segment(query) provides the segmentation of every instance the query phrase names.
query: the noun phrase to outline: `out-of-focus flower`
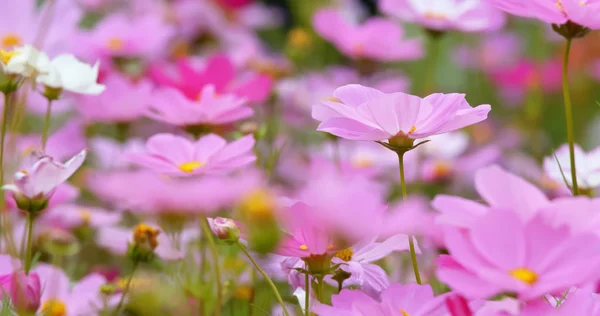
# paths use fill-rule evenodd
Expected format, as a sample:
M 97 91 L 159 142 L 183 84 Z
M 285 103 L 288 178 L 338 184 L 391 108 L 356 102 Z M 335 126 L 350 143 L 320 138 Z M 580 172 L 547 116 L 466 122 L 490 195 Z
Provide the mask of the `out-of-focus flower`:
M 444 296 L 434 297 L 434 293 L 429 285 L 423 285 L 411 284 L 403 285 L 395 283 L 382 292 L 380 300 L 375 300 L 359 290 L 350 290 L 344 289 L 338 294 L 332 296 L 332 306 L 321 304 L 312 309 L 318 314 L 324 316 L 335 316 L 339 315 L 348 316 L 353 315 L 357 316 L 378 315 L 401 316 L 409 315 L 413 316 L 440 315 L 447 313 Z
M 25 312 L 35 312 L 40 305 L 40 301 L 42 289 L 39 276 L 35 271 L 27 275 L 21 270 L 21 263 L 16 259 L 8 255 L 0 255 L 0 285 L 1 289 L 0 296 L 3 300 L 6 294 L 13 305 L 17 310 Z
M 52 225 L 69 229 L 84 226 L 88 226 L 96 228 L 106 226 L 114 226 L 120 221 L 122 216 L 120 213 L 112 212 L 101 208 L 76 205 L 72 204 L 65 205 L 59 205 L 50 209 L 41 216 L 40 221 L 48 223 Z
M 148 110 L 147 109 L 146 115 L 155 120 L 178 126 L 219 125 L 232 123 L 252 116 L 254 112 L 250 107 L 245 106 L 245 99 L 237 97 L 231 94 L 219 95 L 216 91 L 214 85 L 207 85 L 203 89 L 200 95 L 194 100 L 188 98 L 178 90 L 174 88 L 163 88 L 156 91 L 153 95 L 153 99 Z
M 208 218 L 209 225 L 214 234 L 220 239 L 228 240 L 229 239 L 236 238 L 239 233 L 239 228 L 234 220 L 229 218 L 217 217 L 215 218 Z
M 43 74 L 37 77 L 37 81 L 46 87 L 45 96 L 50 99 L 58 99 L 62 90 L 82 94 L 93 95 L 97 95 L 101 93 L 105 90 L 105 86 L 97 83 L 99 67 L 99 62 L 96 62 L 93 67 L 80 61 L 74 56 L 70 54 L 64 54 L 53 58 L 50 64 L 50 68 L 48 74 Z
M 30 45 L 16 47 L 9 51 L 0 50 L 0 71 L 10 74 L 19 75 L 25 77 L 30 77 L 34 78 L 41 74 L 47 74 L 51 69 L 49 57 L 43 52 Z
M 575 23 L 592 29 L 596 29 L 600 28 L 600 9 L 593 0 L 561 0 L 550 2 L 543 0 L 533 0 L 529 1 L 519 0 L 492 0 L 491 3 L 503 10 L 511 14 L 519 16 L 538 19 L 547 23 L 558 24 L 564 24 L 570 21 Z
M 475 176 L 475 187 L 482 199 L 488 203 L 488 206 L 480 203 L 462 198 L 440 194 L 432 201 L 432 206 L 442 213 L 437 220 L 441 224 L 463 227 L 473 227 L 474 223 L 481 217 L 488 213 L 490 208 L 503 209 L 513 209 L 524 219 L 529 219 L 536 215 L 540 209 L 546 206 L 550 203 L 545 194 L 536 187 L 525 180 L 513 174 L 509 173 L 497 166 L 490 166 L 492 167 L 483 168 L 478 171 Z
M 600 186 L 600 147 L 589 152 L 584 152 L 580 146 L 575 145 L 575 161 L 577 169 L 577 181 L 580 187 L 584 189 L 593 189 Z M 545 157 L 543 166 L 546 174 L 554 181 L 558 183 L 566 183 L 572 187 L 572 178 L 570 177 L 571 169 L 568 144 L 564 144 L 551 156 Z
M 161 17 L 157 15 L 149 14 L 132 18 L 124 14 L 111 14 L 99 22 L 93 30 L 88 32 L 82 32 L 74 43 L 78 44 L 72 48 L 78 55 L 85 56 L 90 59 L 111 57 L 146 58 L 157 58 L 166 51 L 165 48 L 173 34 L 173 28 L 163 22 Z M 152 36 L 147 36 L 147 34 L 152 34 Z
M 58 160 L 65 160 L 75 155 L 80 152 L 82 148 L 86 147 L 86 139 L 84 133 L 84 128 L 82 122 L 77 119 L 73 119 L 64 123 L 62 127 L 52 133 L 48 138 L 45 154 L 46 154 Z M 33 151 L 41 149 L 41 134 L 29 134 L 27 135 L 18 136 L 16 145 L 18 150 L 22 155 L 20 159 L 32 153 Z
M 398 24 L 383 18 L 372 18 L 359 25 L 355 25 L 344 19 L 341 13 L 334 9 L 321 9 L 314 15 L 313 22 L 315 29 L 321 36 L 330 41 L 341 51 L 348 56 L 357 59 L 368 59 L 386 61 L 413 60 L 421 57 L 423 53 L 420 40 L 416 39 L 403 39 L 403 28 Z
M 176 76 L 172 76 L 171 72 L 167 71 L 168 67 L 163 64 L 157 64 L 151 68 L 150 73 L 153 79 L 159 84 L 175 88 L 179 90 L 190 99 L 197 100 L 205 97 L 204 92 L 207 86 L 212 85 L 216 94 L 223 95 L 233 95 L 240 99 L 242 98 L 251 103 L 263 103 L 270 95 L 272 84 L 272 79 L 268 76 L 262 74 L 249 72 L 245 73 L 240 73 L 230 59 L 224 55 L 215 55 L 205 61 L 203 68 L 199 69 L 193 66 L 190 60 L 181 59 L 176 62 Z
M 129 122 L 144 116 L 148 107 L 152 101 L 152 86 L 150 82 L 145 79 L 135 83 L 120 75 L 113 73 L 103 80 L 103 84 L 107 87 L 106 91 L 99 96 L 83 96 L 78 98 L 77 109 L 87 120 L 106 123 L 123 122 Z
M 436 0 L 429 2 L 425 2 L 418 0 L 383 0 L 379 2 L 380 9 L 385 13 L 399 18 L 405 22 L 417 23 L 428 29 L 440 31 L 457 30 L 464 32 L 479 32 L 496 30 L 500 28 L 504 25 L 505 19 L 503 13 L 495 8 L 485 0 Z
M 510 66 L 516 63 L 523 53 L 523 47 L 521 39 L 515 33 L 505 32 L 497 32 L 485 37 L 476 47 L 458 46 L 454 52 L 454 58 L 459 65 L 468 69 L 481 69 L 487 72 L 502 69 Z
M 198 174 L 208 174 L 223 173 L 246 166 L 257 159 L 252 151 L 255 142 L 254 135 L 249 135 L 228 144 L 226 140 L 214 134 L 204 136 L 194 142 L 183 137 L 170 134 L 158 134 L 151 137 L 146 143 L 147 153 L 131 153 L 127 159 L 137 164 L 161 173 L 183 176 Z
M 14 183 L 4 185 L 1 189 L 11 192 L 17 204 L 21 210 L 34 212 L 42 210 L 46 208 L 48 204 L 48 200 L 58 185 L 62 184 L 82 165 L 88 150 L 83 150 L 63 164 L 56 161 L 51 157 L 36 151 L 32 152 L 24 161 L 20 170 L 14 176 Z
M 450 286 L 456 291 L 472 298 L 486 298 L 503 292 L 516 293 L 521 300 L 532 300 L 540 298 L 547 293 L 559 294 L 573 285 L 579 285 L 597 277 L 597 266 L 600 262 L 600 240 L 596 235 L 588 233 L 570 233 L 568 228 L 564 227 L 555 228 L 544 219 L 542 213 L 528 220 L 522 219 L 515 209 L 491 209 L 487 214 L 476 220 L 470 231 L 454 227 L 448 227 L 445 232 L 445 242 L 451 256 L 440 257 L 437 262 L 439 267 L 437 274 L 440 280 Z
M 103 227 L 98 230 L 96 241 L 100 246 L 107 249 L 116 254 L 125 255 L 130 247 L 138 247 L 138 251 L 142 250 L 142 255 L 146 255 L 149 253 L 154 253 L 164 260 L 178 260 L 183 257 L 183 253 L 172 247 L 168 237 L 157 227 L 153 225 L 143 224 L 139 224 L 133 230 L 121 227 Z
M 44 264 L 39 264 L 33 271 L 39 275 L 43 291 L 41 297 L 41 304 L 39 310 L 42 314 L 53 316 L 62 315 L 88 315 L 97 313 L 104 307 L 104 301 L 100 290 L 101 286 L 107 283 L 107 279 L 98 274 L 91 274 L 86 276 L 72 285 L 68 277 L 63 270 L 55 266 Z
M 373 239 L 361 242 L 348 248 L 338 251 L 332 260 L 334 264 L 341 263 L 339 268 L 351 274 L 350 278 L 343 281 L 343 287 L 358 286 L 364 292 L 373 297 L 378 297 L 390 284 L 388 276 L 384 270 L 374 262 L 385 257 L 393 252 L 400 251 L 408 251 L 409 247 L 408 236 L 404 234 L 398 234 L 387 239 L 381 242 L 377 242 Z M 421 253 L 417 245 L 416 252 Z
M 436 93 L 423 98 L 399 92 L 387 94 L 375 89 L 354 84 L 350 84 L 336 89 L 333 95 L 334 101 L 323 100 L 320 104 L 313 106 L 313 118 L 323 122 L 318 126 L 319 131 L 327 132 L 343 138 L 358 140 L 382 141 L 398 136 L 404 138 L 417 139 L 452 131 L 477 123 L 486 119 L 491 105 L 483 105 L 473 108 L 469 105 L 462 94 L 448 94 Z

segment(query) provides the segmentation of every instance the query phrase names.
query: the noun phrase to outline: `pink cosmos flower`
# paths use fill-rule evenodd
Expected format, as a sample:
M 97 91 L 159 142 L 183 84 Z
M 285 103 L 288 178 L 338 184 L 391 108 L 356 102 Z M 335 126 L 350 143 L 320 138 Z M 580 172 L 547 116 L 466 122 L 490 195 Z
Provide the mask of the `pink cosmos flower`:
M 526 0 L 493 0 L 490 2 L 500 9 L 514 15 L 531 18 L 535 18 L 547 23 L 558 24 L 563 24 L 569 21 L 592 29 L 596 29 L 600 28 L 600 9 L 595 0 L 560 0 L 556 1 L 536 0 L 524 1 Z
M 577 170 L 577 179 L 580 187 L 586 189 L 593 189 L 600 186 L 600 147 L 588 152 L 584 152 L 580 146 L 575 143 L 575 159 Z M 570 177 L 571 169 L 568 144 L 564 144 L 552 155 L 544 158 L 544 170 L 550 179 L 558 183 L 562 183 L 566 182 L 569 186 L 572 186 L 572 178 Z
M 451 256 L 443 256 L 438 259 L 438 278 L 456 291 L 472 298 L 484 298 L 506 292 L 517 294 L 520 299 L 526 301 L 540 298 L 547 293 L 558 294 L 572 286 L 576 286 L 597 278 L 597 267 L 600 262 L 600 239 L 596 235 L 588 233 L 570 233 L 568 227 L 554 227 L 545 220 L 541 214 L 524 221 L 515 209 L 491 209 L 487 214 L 476 220 L 471 230 L 453 227 L 448 227 L 445 232 L 445 242 Z
M 424 2 L 419 0 L 381 0 L 379 4 L 380 9 L 385 13 L 399 18 L 405 22 L 416 23 L 421 25 L 428 29 L 441 31 L 454 30 L 458 30 L 464 32 L 481 32 L 497 30 L 503 26 L 505 21 L 504 15 L 485 0 L 436 0 L 428 2 Z
M 386 140 L 398 135 L 402 135 L 414 139 L 423 138 L 456 130 L 485 120 L 490 109 L 490 105 L 481 105 L 472 109 L 462 94 L 446 94 L 436 93 L 423 98 L 399 92 L 387 94 L 375 89 L 354 84 L 350 84 L 336 89 L 333 94 L 335 101 L 323 101 L 319 104 L 313 106 L 313 118 L 322 122 L 317 129 L 344 138 L 356 140 L 366 140 L 379 141 Z
M 476 221 L 483 216 L 488 213 L 490 208 L 507 209 L 514 209 L 524 219 L 529 219 L 536 215 L 540 209 L 547 206 L 550 202 L 543 192 L 536 187 L 525 180 L 494 165 L 490 167 L 480 169 L 475 176 L 475 188 L 482 198 L 488 205 L 458 197 L 445 195 L 441 194 L 436 196 L 432 202 L 432 206 L 442 213 L 437 220 L 441 224 L 462 227 L 474 227 Z
M 366 240 L 350 247 L 337 252 L 332 261 L 333 264 L 341 263 L 340 268 L 345 271 L 352 274 L 349 279 L 344 280 L 343 287 L 358 286 L 365 293 L 373 297 L 378 297 L 380 293 L 388 287 L 390 283 L 389 278 L 385 271 L 378 265 L 374 263 L 394 252 L 399 251 L 409 251 L 408 235 L 402 234 L 398 234 L 380 242 L 376 242 L 375 239 Z M 331 284 L 337 285 L 337 281 L 329 280 Z M 420 249 L 416 246 L 417 253 L 420 253 Z
M 94 60 L 98 58 L 117 57 L 124 57 L 133 58 L 137 57 L 146 58 L 154 58 L 158 57 L 165 52 L 166 45 L 173 35 L 173 29 L 168 25 L 164 23 L 161 16 L 149 14 L 132 18 L 124 14 L 111 14 L 99 22 L 92 31 L 82 32 L 74 43 L 78 43 L 72 48 L 81 56 L 86 56 L 89 60 Z M 152 36 L 147 36 L 147 34 L 152 34 Z
M 86 276 L 71 286 L 70 280 L 63 270 L 55 266 L 44 264 L 39 264 L 33 271 L 39 275 L 43 291 L 41 297 L 41 305 L 38 312 L 50 314 L 55 316 L 57 311 L 63 312 L 65 316 L 88 315 L 92 315 L 97 313 L 103 308 L 104 304 L 103 296 L 99 288 L 107 282 L 106 278 L 98 274 L 91 274 Z
M 129 154 L 128 159 L 137 164 L 151 169 L 157 172 L 181 176 L 185 176 L 201 174 L 214 174 L 223 173 L 240 168 L 254 162 L 256 158 L 252 150 L 255 143 L 253 135 L 248 135 L 228 144 L 226 140 L 215 134 L 206 135 L 194 142 L 183 137 L 170 134 L 158 134 L 151 137 L 146 143 L 147 153 Z
M 98 96 L 82 96 L 78 98 L 77 108 L 84 118 L 90 121 L 102 122 L 104 123 L 127 122 L 132 121 L 143 116 L 152 100 L 151 98 L 152 86 L 150 82 L 145 79 L 135 83 L 122 76 L 115 73 L 108 76 L 102 83 L 107 87 L 105 92 Z
M 81 148 L 86 148 L 86 140 L 84 132 L 84 127 L 80 119 L 73 119 L 68 121 L 60 128 L 52 133 L 48 138 L 45 155 L 46 154 L 58 160 L 65 160 L 75 155 L 81 151 Z M 40 134 L 29 134 L 18 137 L 16 145 L 19 152 L 26 156 L 36 150 L 40 150 L 42 146 Z
M 95 228 L 106 226 L 114 226 L 120 221 L 122 216 L 120 213 L 112 212 L 101 208 L 95 207 L 82 206 L 73 204 L 68 204 L 66 205 L 60 205 L 50 209 L 41 216 L 39 220 L 56 227 L 59 227 L 69 229 L 85 226 L 89 226 Z
M 315 307 L 314 310 L 320 316 L 402 316 L 408 315 L 415 316 L 436 316 L 447 315 L 448 312 L 445 305 L 445 296 L 434 297 L 434 293 L 429 285 L 423 285 L 411 284 L 403 285 L 395 283 L 389 286 L 381 295 L 381 300 L 376 300 L 370 297 L 361 291 L 344 289 L 338 294 L 332 296 L 332 306 L 321 304 Z
M 106 170 L 113 169 L 124 169 L 130 166 L 131 163 L 122 158 L 131 153 L 141 153 L 145 151 L 144 141 L 142 139 L 134 138 L 128 138 L 124 144 L 113 139 L 104 137 L 95 137 L 89 140 L 89 145 L 93 154 L 93 160 L 98 168 Z
M 4 295 L 8 295 L 13 306 L 31 312 L 35 312 L 40 305 L 40 301 L 42 289 L 39 276 L 36 272 L 31 272 L 28 276 L 23 272 L 20 261 L 8 255 L 0 255 L 0 296 L 3 300 Z
M 384 61 L 414 60 L 420 58 L 423 54 L 420 40 L 416 39 L 403 40 L 404 35 L 401 26 L 391 21 L 381 18 L 372 18 L 359 25 L 353 24 L 343 18 L 341 13 L 334 9 L 321 9 L 314 14 L 313 23 L 316 32 L 329 41 L 331 41 L 341 52 L 350 57 L 356 59 L 370 59 Z
M 155 91 L 149 108 L 145 115 L 155 120 L 178 126 L 211 125 L 219 125 L 232 123 L 252 116 L 254 112 L 250 107 L 245 106 L 246 100 L 238 97 L 232 94 L 219 95 L 213 85 L 205 85 L 198 99 L 193 100 L 188 98 L 178 90 L 174 88 L 163 88 Z
M 99 227 L 96 238 L 96 242 L 99 246 L 108 250 L 118 255 L 125 255 L 130 245 L 133 241 L 133 229 L 115 226 Z M 183 258 L 183 253 L 172 246 L 169 239 L 162 229 L 154 225 L 149 225 L 160 232 L 158 235 L 157 240 L 158 244 L 154 250 L 155 254 L 159 257 L 165 260 L 179 260 Z
M 55 161 L 53 157 L 45 155 L 37 151 L 32 152 L 24 161 L 19 171 L 14 174 L 14 183 L 5 185 L 1 188 L 12 193 L 17 201 L 24 197 L 28 199 L 36 198 L 49 199 L 57 186 L 65 182 L 82 165 L 88 150 L 83 150 L 63 164 Z
M 225 94 L 230 94 L 239 98 L 243 98 L 252 103 L 264 103 L 269 96 L 273 82 L 271 78 L 262 74 L 250 72 L 243 73 L 238 71 L 233 63 L 226 55 L 219 54 L 213 56 L 206 60 L 204 66 L 200 69 L 193 66 L 191 60 L 181 59 L 176 62 L 176 76 L 172 76 L 168 71 L 168 66 L 164 64 L 157 64 L 150 69 L 150 75 L 158 84 L 175 88 L 179 90 L 190 99 L 195 100 L 203 97 L 205 87 L 209 85 L 214 86 L 215 92 L 220 95 Z

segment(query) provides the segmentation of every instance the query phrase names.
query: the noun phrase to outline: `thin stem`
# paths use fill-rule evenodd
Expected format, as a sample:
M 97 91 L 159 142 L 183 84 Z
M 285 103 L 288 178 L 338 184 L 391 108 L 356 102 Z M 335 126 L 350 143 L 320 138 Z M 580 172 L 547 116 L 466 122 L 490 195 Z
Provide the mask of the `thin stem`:
M 414 237 L 410 235 L 408 236 L 409 242 L 410 256 L 416 281 L 418 284 L 422 284 L 416 254 L 413 238 Z M 400 177 L 400 181 L 403 200 L 406 201 L 407 199 L 407 193 L 405 177 L 404 164 L 404 152 L 399 152 L 398 155 L 399 161 Z
M 308 316 L 310 315 L 310 283 L 309 274 L 307 273 L 305 273 L 305 315 Z
M 440 43 L 440 36 L 436 35 L 429 35 L 428 38 L 429 45 L 429 49 L 426 61 L 426 65 L 424 81 L 423 86 L 423 95 L 427 95 L 433 92 L 433 90 L 435 87 L 435 76 L 437 64 L 439 47 Z
M 26 250 L 25 253 L 25 262 L 24 267 L 26 275 L 27 274 L 29 273 L 31 267 L 32 255 L 32 242 L 33 228 L 34 218 L 32 214 L 28 212 L 26 216 L 27 228 Z
M 48 100 L 47 108 L 46 111 L 45 116 L 44 127 L 42 137 L 42 151 L 44 151 L 45 152 L 47 140 L 48 138 L 50 121 L 51 113 L 51 105 L 52 101 Z
M 212 254 L 213 258 L 215 278 L 217 289 L 217 298 L 215 314 L 217 316 L 219 316 L 221 312 L 222 294 L 222 287 L 218 257 L 218 254 L 212 231 L 211 230 L 207 220 L 204 216 L 201 220 L 201 226 L 203 233 L 206 237 L 209 243 L 209 248 Z
M 289 316 L 289 314 L 281 296 L 277 288 L 271 279 L 267 274 L 258 264 L 253 258 L 248 251 L 244 245 L 238 241 L 237 243 L 239 247 L 244 253 L 252 263 L 256 269 L 265 279 L 268 283 L 276 297 L 277 300 L 282 308 L 283 311 L 286 316 Z
M 319 302 L 324 303 L 324 277 L 322 276 L 318 277 L 317 276 L 318 294 L 317 292 Z
M 125 298 L 130 288 L 133 277 L 139 263 L 140 262 L 136 260 L 133 265 L 132 270 L 129 276 L 125 287 L 123 290 L 121 297 L 117 306 L 114 311 L 113 315 L 117 315 L 121 308 L 124 303 Z
M 574 138 L 573 121 L 572 108 L 569 91 L 568 82 L 568 64 L 569 56 L 572 40 L 571 38 L 567 38 L 566 48 L 565 51 L 563 64 L 562 81 L 565 109 L 565 113 L 567 132 L 567 136 L 568 140 L 572 182 L 573 192 L 574 196 L 579 195 L 579 189 L 577 181 L 576 172 L 576 166 L 574 148 Z
M 5 93 L 4 96 L 4 102 L 2 118 L 1 124 L 0 147 L 0 187 L 4 186 L 4 159 L 5 143 L 8 118 L 9 100 L 11 94 Z M 0 229 L 2 232 L 2 236 L 7 235 L 6 231 L 7 225 L 4 209 L 5 196 L 4 192 L 0 191 Z M 6 242 L 8 245 L 8 238 L 6 238 Z

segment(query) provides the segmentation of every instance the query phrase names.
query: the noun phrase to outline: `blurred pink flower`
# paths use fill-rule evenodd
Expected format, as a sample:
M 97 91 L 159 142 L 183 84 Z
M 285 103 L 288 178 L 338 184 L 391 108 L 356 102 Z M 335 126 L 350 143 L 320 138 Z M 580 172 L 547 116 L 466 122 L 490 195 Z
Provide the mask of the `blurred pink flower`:
M 77 108 L 84 118 L 90 121 L 109 123 L 129 122 L 144 116 L 152 100 L 151 96 L 152 86 L 150 82 L 145 79 L 135 83 L 121 75 L 114 73 L 105 78 L 102 83 L 107 87 L 105 92 L 98 96 L 82 96 L 77 99 Z
M 339 268 L 351 274 L 350 278 L 343 281 L 343 287 L 357 286 L 364 292 L 372 297 L 377 297 L 389 286 L 390 282 L 387 273 L 378 265 L 374 263 L 394 252 L 399 251 L 408 251 L 409 247 L 408 236 L 404 234 L 397 234 L 381 242 L 376 242 L 376 239 L 365 240 L 350 247 L 337 252 L 332 260 L 333 264 L 341 263 Z M 329 280 L 331 284 L 337 285 L 337 281 Z M 420 249 L 416 245 L 416 252 L 420 254 Z
M 490 105 L 481 105 L 472 109 L 462 94 L 448 94 L 436 93 L 423 98 L 399 92 L 387 94 L 375 89 L 354 84 L 350 84 L 336 89 L 334 93 L 335 101 L 322 100 L 320 104 L 313 106 L 313 117 L 321 122 L 317 130 L 330 133 L 343 138 L 358 140 L 370 140 L 377 141 L 386 140 L 398 135 L 403 135 L 413 139 L 423 138 L 456 130 L 485 120 L 490 109 Z
M 133 229 L 129 228 L 113 226 L 108 226 L 99 228 L 96 238 L 96 242 L 99 246 L 119 255 L 125 255 L 130 245 L 133 241 Z M 157 256 L 165 260 L 179 260 L 183 258 L 183 252 L 176 249 L 171 245 L 171 242 L 168 237 L 160 227 L 153 225 L 149 225 L 155 229 L 158 229 L 159 233 L 157 239 L 158 244 L 154 250 Z
M 100 137 L 94 137 L 89 140 L 89 145 L 94 158 L 92 160 L 99 169 L 123 169 L 128 167 L 132 164 L 123 158 L 132 153 L 141 153 L 145 151 L 144 141 L 137 138 L 128 138 L 125 143 L 122 143 L 110 138 Z
M 73 49 L 79 56 L 83 56 L 90 60 L 94 60 L 98 58 L 120 57 L 133 58 L 139 57 L 147 59 L 158 58 L 167 51 L 166 48 L 169 41 L 173 35 L 173 31 L 172 27 L 165 23 L 160 16 L 149 14 L 132 18 L 124 14 L 119 13 L 109 15 L 100 21 L 92 31 L 81 31 L 77 38 L 76 44 Z M 146 36 L 151 33 L 153 36 Z
M 2 254 L 0 257 L 0 297 L 4 300 L 4 295 L 8 295 L 13 306 L 19 309 L 23 309 L 29 312 L 35 312 L 40 305 L 40 301 L 42 289 L 39 276 L 36 272 L 31 272 L 28 276 L 23 272 L 20 261 L 8 255 Z
M 28 156 L 23 162 L 20 170 L 14 176 L 14 183 L 5 185 L 1 188 L 12 193 L 17 201 L 20 197 L 49 199 L 57 186 L 65 182 L 82 165 L 88 150 L 83 150 L 63 164 L 55 161 L 53 157 L 45 155 L 43 153 L 35 151 Z
M 55 266 L 47 264 L 40 264 L 35 267 L 34 272 L 38 274 L 40 279 L 43 290 L 41 297 L 41 305 L 38 311 L 42 313 L 53 315 L 53 311 L 66 311 L 66 315 L 92 315 L 97 313 L 104 307 L 104 296 L 100 290 L 101 286 L 107 283 L 107 279 L 98 274 L 90 274 L 73 284 L 63 270 Z
M 419 59 L 423 54 L 422 47 L 419 39 L 404 39 L 403 29 L 400 25 L 386 19 L 377 17 L 368 19 L 362 24 L 358 25 L 346 20 L 342 14 L 334 9 L 321 9 L 314 14 L 313 23 L 316 32 L 329 41 L 330 41 L 344 54 L 352 58 L 359 59 L 363 58 L 384 61 L 389 61 L 412 60 Z
M 395 283 L 382 292 L 380 300 L 375 300 L 359 290 L 350 290 L 344 289 L 338 294 L 332 296 L 332 306 L 320 304 L 313 309 L 320 316 L 396 316 L 426 316 L 447 315 L 448 312 L 445 305 L 445 295 L 434 297 L 434 293 L 429 285 L 423 285 L 411 284 L 403 285 Z
M 600 147 L 588 152 L 584 152 L 580 146 L 575 143 L 574 151 L 577 170 L 577 181 L 580 187 L 586 189 L 593 189 L 600 186 Z M 557 183 L 562 184 L 566 182 L 568 186 L 572 186 L 571 169 L 568 144 L 564 144 L 558 148 L 554 154 L 544 158 L 543 168 L 548 177 Z
M 233 63 L 226 55 L 218 54 L 207 59 L 202 69 L 198 69 L 192 65 L 191 60 L 180 59 L 176 63 L 176 76 L 173 76 L 166 65 L 158 63 L 150 69 L 150 75 L 158 84 L 175 88 L 179 90 L 191 100 L 196 100 L 203 97 L 205 87 L 210 85 L 214 86 L 216 94 L 226 94 L 233 95 L 238 98 L 244 98 L 250 103 L 264 103 L 270 95 L 273 82 L 271 78 L 262 74 L 251 72 L 242 73 L 238 71 Z
M 556 1 L 536 0 L 492 0 L 491 3 L 503 10 L 514 15 L 531 18 L 535 18 L 547 23 L 558 24 L 563 24 L 569 21 L 592 29 L 596 29 L 600 28 L 600 9 L 595 0 L 560 0 Z
M 255 143 L 254 135 L 248 135 L 228 144 L 226 140 L 214 134 L 203 136 L 194 142 L 183 137 L 170 134 L 158 134 L 151 137 L 146 143 L 147 153 L 130 153 L 127 158 L 134 163 L 161 173 L 179 176 L 185 176 L 201 174 L 211 174 L 226 173 L 232 170 L 240 168 L 254 162 L 256 158 L 252 150 Z
M 81 151 L 81 148 L 86 148 L 86 140 L 84 132 L 84 127 L 80 119 L 73 119 L 64 123 L 61 128 L 55 131 L 48 137 L 45 155 L 46 154 L 58 160 L 63 160 L 71 157 Z M 42 146 L 40 134 L 31 134 L 18 137 L 16 146 L 19 152 L 26 156 L 36 150 L 40 150 Z
M 596 279 L 598 275 L 597 267 L 600 262 L 600 240 L 596 235 L 588 233 L 570 233 L 567 227 L 554 227 L 545 221 L 542 214 L 524 221 L 515 209 L 500 209 L 494 208 L 476 221 L 470 230 L 454 227 L 448 227 L 445 232 L 446 245 L 451 256 L 441 256 L 437 261 L 438 267 L 437 274 L 440 280 L 459 292 L 471 298 L 484 298 L 507 292 L 517 294 L 520 300 L 532 300 L 540 298 L 547 293 L 558 294 L 574 285 L 578 285 Z
M 89 226 L 95 228 L 106 226 L 114 226 L 121 220 L 122 216 L 120 213 L 113 212 L 97 207 L 93 207 L 70 204 L 60 205 L 53 208 L 51 208 L 42 215 L 39 220 L 49 224 L 53 226 L 57 226 L 62 228 L 69 229 L 85 226 Z
M 517 34 L 508 32 L 497 32 L 487 36 L 480 41 L 476 47 L 461 46 L 457 46 L 454 52 L 454 60 L 461 66 L 468 69 L 480 69 L 487 72 L 497 70 L 511 66 L 516 63 L 523 53 L 524 48 L 521 39 Z
M 420 0 L 380 0 L 379 5 L 380 9 L 385 13 L 400 18 L 403 22 L 417 23 L 428 29 L 440 31 L 458 30 L 464 32 L 481 32 L 497 30 L 503 26 L 505 21 L 503 13 L 495 8 L 486 0 L 436 0 L 428 2 L 424 2 Z
M 162 88 L 154 92 L 150 105 L 146 115 L 155 120 L 178 126 L 211 125 L 218 125 L 231 123 L 245 119 L 253 115 L 254 111 L 249 107 L 245 106 L 246 100 L 231 94 L 218 95 L 213 85 L 205 85 L 197 99 L 189 99 L 177 89 L 173 88 Z
M 432 202 L 432 206 L 442 213 L 438 217 L 437 222 L 446 225 L 471 228 L 479 218 L 483 217 L 488 213 L 490 208 L 505 209 L 513 209 L 525 220 L 529 219 L 535 216 L 541 208 L 547 206 L 550 202 L 543 192 L 536 187 L 525 180 L 495 165 L 493 166 L 479 169 L 475 176 L 475 188 L 482 198 L 488 205 L 458 197 L 438 194 Z

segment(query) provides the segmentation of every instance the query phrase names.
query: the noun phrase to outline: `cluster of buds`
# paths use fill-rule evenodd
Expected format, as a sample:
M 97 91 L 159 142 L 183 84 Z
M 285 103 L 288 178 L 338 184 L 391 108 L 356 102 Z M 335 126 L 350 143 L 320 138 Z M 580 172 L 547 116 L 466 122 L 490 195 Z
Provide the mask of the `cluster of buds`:
M 155 254 L 154 252 L 159 243 L 158 236 L 161 231 L 149 225 L 141 223 L 136 226 L 133 231 L 132 241 L 129 246 L 128 253 L 129 257 L 135 262 L 149 262 L 153 259 Z

